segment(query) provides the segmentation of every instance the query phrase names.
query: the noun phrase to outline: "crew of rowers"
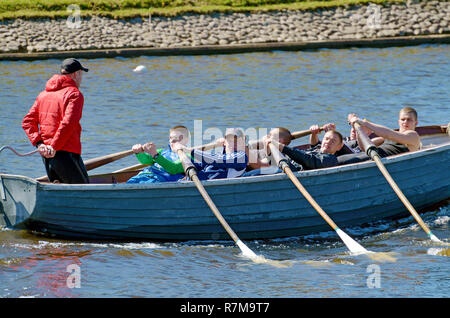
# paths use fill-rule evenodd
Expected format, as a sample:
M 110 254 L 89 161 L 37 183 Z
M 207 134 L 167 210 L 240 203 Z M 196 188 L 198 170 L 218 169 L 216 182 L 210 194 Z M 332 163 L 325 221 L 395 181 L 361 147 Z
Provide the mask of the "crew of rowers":
M 184 168 L 178 156 L 177 151 L 182 150 L 188 155 L 197 171 L 200 180 L 242 177 L 278 173 L 282 172 L 271 156 L 269 144 L 277 147 L 286 158 L 291 169 L 295 171 L 325 168 L 345 164 L 365 161 L 371 159 L 366 153 L 362 142 L 355 128 L 357 122 L 378 149 L 379 157 L 385 157 L 401 153 L 418 150 L 421 146 L 420 138 L 415 129 L 418 123 L 417 111 L 410 107 L 405 107 L 399 111 L 399 130 L 393 130 L 360 118 L 355 114 L 349 114 L 347 119 L 352 128 L 349 137 L 345 138 L 337 130 L 332 122 L 321 127 L 314 125 L 310 127 L 310 145 L 308 149 L 289 147 L 292 137 L 289 130 L 281 127 L 272 129 L 268 135 L 259 140 L 251 141 L 246 145 L 244 132 L 240 129 L 227 129 L 224 138 L 217 139 L 214 146 L 224 148 L 223 153 L 212 153 L 196 147 L 188 148 L 189 132 L 185 126 L 177 126 L 170 129 L 169 142 L 169 149 L 157 149 L 154 143 L 138 144 L 134 145 L 132 149 L 140 163 L 148 166 L 135 176 L 129 179 L 126 183 L 149 183 L 185 180 Z M 325 131 L 323 139 L 319 140 L 321 130 Z

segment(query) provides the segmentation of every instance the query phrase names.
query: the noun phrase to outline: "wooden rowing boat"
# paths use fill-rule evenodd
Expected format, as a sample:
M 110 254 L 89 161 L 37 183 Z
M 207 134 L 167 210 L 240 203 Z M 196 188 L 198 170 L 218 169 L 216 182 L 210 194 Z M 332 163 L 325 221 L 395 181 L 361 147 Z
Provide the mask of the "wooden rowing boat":
M 41 183 L 26 176 L 0 174 L 0 225 L 17 229 L 26 229 L 63 237 L 84 239 L 133 240 L 217 240 L 230 238 L 202 198 L 192 182 L 152 184 L 129 184 L 121 183 L 138 172 L 132 171 L 89 176 L 93 184 L 77 185 Z M 329 226 L 300 194 L 285 173 L 233 179 L 204 181 L 204 186 L 226 220 L 242 239 L 264 239 L 305 235 L 329 230 Z M 304 186 L 327 213 L 341 228 L 361 225 L 384 219 L 395 219 L 409 214 L 373 161 L 361 163 L 296 173 Z M 424 147 L 420 151 L 384 158 L 383 162 L 414 207 L 419 210 L 426 209 L 450 198 L 450 137 L 445 126 L 430 126 L 420 132 Z

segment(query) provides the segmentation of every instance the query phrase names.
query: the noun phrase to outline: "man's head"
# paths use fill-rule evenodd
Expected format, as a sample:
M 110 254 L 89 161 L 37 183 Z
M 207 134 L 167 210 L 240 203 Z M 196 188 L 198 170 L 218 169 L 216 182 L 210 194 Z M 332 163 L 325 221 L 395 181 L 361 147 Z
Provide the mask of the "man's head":
M 399 126 L 399 131 L 402 132 L 409 130 L 415 130 L 416 127 L 418 123 L 418 117 L 417 113 L 415 109 L 411 107 L 405 107 L 400 110 L 399 114 L 399 118 L 398 122 Z
M 280 143 L 285 145 L 289 145 L 292 139 L 292 136 L 289 130 L 285 128 L 281 127 L 280 127 L 272 129 L 269 133 L 269 137 L 279 142 Z
M 73 79 L 77 86 L 78 87 L 80 87 L 82 79 L 82 75 L 83 71 L 88 73 L 88 69 L 83 67 L 79 61 L 73 58 L 68 58 L 63 61 L 61 65 L 61 74 L 64 75 L 68 76 Z
M 341 134 L 338 131 L 334 130 L 328 130 L 330 131 L 326 132 L 323 138 L 320 149 L 321 153 L 334 154 L 342 148 L 343 144 L 343 138 Z
M 169 143 L 171 148 L 173 148 L 173 145 L 178 142 L 185 146 L 189 143 L 189 131 L 185 126 L 179 125 L 171 128 L 169 132 Z
M 245 135 L 242 129 L 236 128 L 227 128 L 226 131 L 224 138 L 225 136 L 225 142 L 224 144 L 226 153 L 229 153 L 237 151 L 245 151 Z

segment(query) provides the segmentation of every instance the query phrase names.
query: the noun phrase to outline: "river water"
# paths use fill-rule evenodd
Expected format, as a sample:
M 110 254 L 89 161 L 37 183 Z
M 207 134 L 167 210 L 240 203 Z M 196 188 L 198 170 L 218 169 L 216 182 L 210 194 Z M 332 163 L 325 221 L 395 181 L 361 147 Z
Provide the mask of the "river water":
M 81 60 L 90 70 L 84 77 L 81 89 L 85 97 L 82 124 L 83 159 L 87 159 L 128 149 L 135 143 L 153 141 L 163 148 L 168 142 L 168 128 L 181 123 L 193 131 L 200 122 L 202 142 L 210 142 L 208 130 L 214 128 L 224 131 L 226 127 L 265 129 L 282 125 L 293 131 L 307 129 L 310 125 L 335 122 L 338 130 L 348 135 L 347 114 L 353 112 L 390 127 L 396 127 L 398 110 L 405 105 L 418 109 L 420 125 L 446 124 L 449 120 L 449 103 L 450 45 L 424 45 L 415 47 L 371 49 L 320 50 L 301 52 L 280 52 L 209 56 L 149 57 Z M 384 253 L 382 258 L 364 255 L 351 256 L 334 231 L 308 236 L 245 242 L 252 250 L 274 262 L 256 263 L 241 256 L 238 248 L 230 241 L 164 243 L 160 242 L 91 242 L 54 239 L 22 231 L 0 228 L 0 297 L 441 297 L 450 297 L 449 247 L 432 244 L 411 216 L 394 222 L 383 222 L 364 228 L 350 228 L 344 230 L 369 250 Z M 9 145 L 21 153 L 33 150 L 21 128 L 21 122 L 48 78 L 57 71 L 61 60 L 46 60 L 30 62 L 0 62 L 0 146 Z M 36 177 L 46 174 L 38 155 L 22 158 L 6 150 L 0 154 L 0 172 Z M 421 215 L 436 236 L 445 240 L 449 237 L 450 209 L 448 205 Z M 132 156 L 99 168 L 98 172 L 112 171 L 138 163 Z M 132 71 L 138 65 L 146 66 L 146 71 L 138 73 Z

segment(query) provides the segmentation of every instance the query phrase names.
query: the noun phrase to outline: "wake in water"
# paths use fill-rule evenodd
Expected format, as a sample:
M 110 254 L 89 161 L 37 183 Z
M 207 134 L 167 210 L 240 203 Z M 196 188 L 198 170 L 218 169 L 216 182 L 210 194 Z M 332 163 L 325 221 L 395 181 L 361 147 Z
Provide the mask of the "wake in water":
M 396 255 L 392 251 L 395 245 L 405 245 L 405 237 L 411 236 L 408 244 L 431 247 L 428 252 L 429 255 L 437 255 L 448 256 L 448 248 L 437 245 L 429 240 L 415 221 L 412 216 L 392 221 L 379 221 L 355 227 L 345 228 L 345 231 L 375 253 L 364 254 L 375 261 L 395 261 Z M 23 249 L 38 249 L 72 247 L 84 248 L 130 250 L 179 250 L 187 247 L 212 250 L 236 248 L 232 241 L 193 241 L 173 243 L 133 242 L 85 242 L 63 241 L 54 239 L 44 240 L 25 231 L 11 230 L 5 227 L 0 227 L 0 238 L 1 246 Z M 334 230 L 303 236 L 264 240 L 256 240 L 245 242 L 252 246 L 258 257 L 253 261 L 258 264 L 268 264 L 278 267 L 291 267 L 295 261 L 290 257 L 295 257 L 288 252 L 283 257 L 283 250 L 289 251 L 293 249 L 309 254 L 316 252 L 336 255 L 336 249 L 343 249 L 344 245 Z M 434 230 L 441 232 L 446 232 L 450 219 L 450 205 L 433 211 L 422 214 L 423 220 Z M 332 258 L 330 262 L 345 264 L 352 264 L 344 258 L 356 256 L 346 251 L 337 253 L 343 257 Z M 441 239 L 448 244 L 448 238 L 444 236 Z M 271 257 L 272 250 L 276 252 L 277 257 Z M 422 238 L 416 237 L 422 234 Z

